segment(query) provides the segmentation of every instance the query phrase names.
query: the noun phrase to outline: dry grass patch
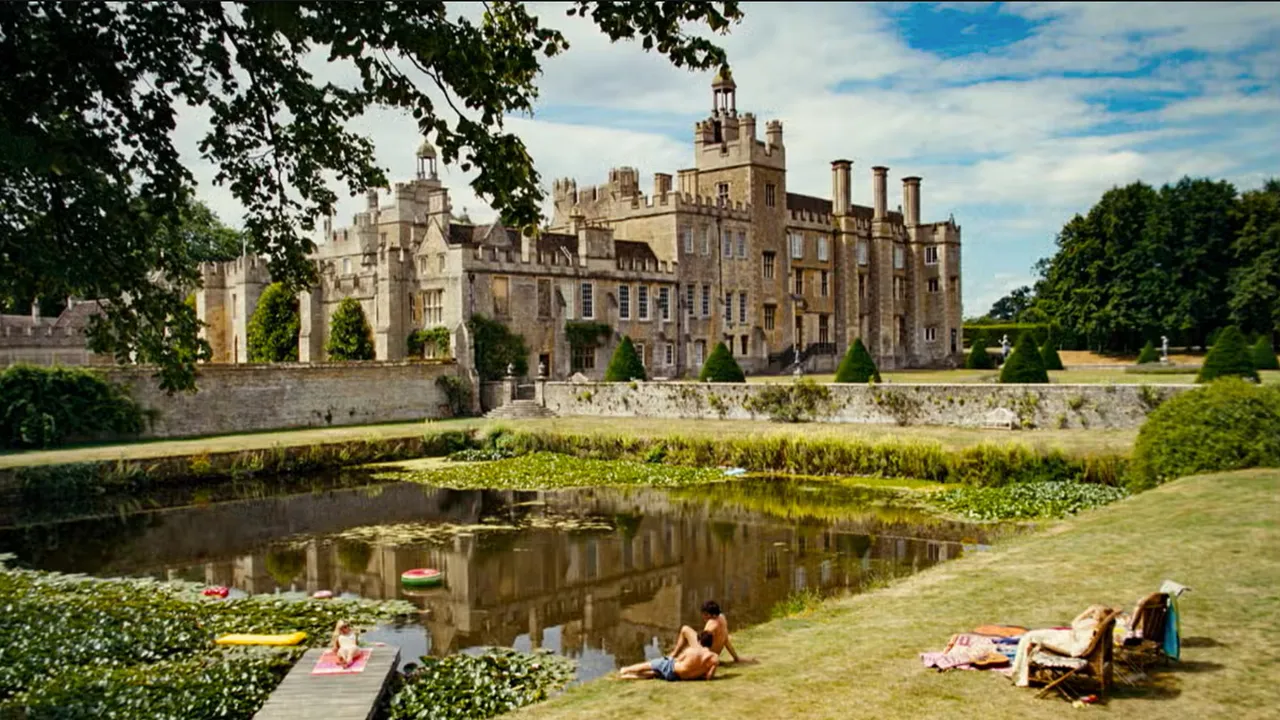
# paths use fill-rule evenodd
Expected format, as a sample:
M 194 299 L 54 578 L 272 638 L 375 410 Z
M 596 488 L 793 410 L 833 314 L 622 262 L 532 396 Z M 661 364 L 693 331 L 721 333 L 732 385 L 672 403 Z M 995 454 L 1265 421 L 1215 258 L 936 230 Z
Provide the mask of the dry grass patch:
M 1280 651 L 1271 640 L 1280 635 L 1280 573 L 1279 470 L 1257 470 L 1188 478 L 1051 527 L 1055 531 L 1013 538 L 993 550 L 932 568 L 881 591 L 830 602 L 802 618 L 778 620 L 739 632 L 734 645 L 760 664 L 724 667 L 723 677 L 711 683 L 600 680 L 572 689 L 561 697 L 523 712 L 521 717 L 578 719 L 612 717 L 678 718 L 697 717 L 914 718 L 922 717 L 1059 718 L 1075 712 L 1060 699 L 1040 700 L 997 674 L 956 671 L 943 674 L 922 668 L 916 653 L 942 648 L 950 635 L 989 621 L 1039 626 L 1062 624 L 1092 602 L 1128 607 L 1168 577 L 1195 588 L 1180 601 L 1185 648 L 1182 662 L 1158 674 L 1148 688 L 1117 690 L 1107 705 L 1086 710 L 1123 718 L 1269 718 L 1280 704 L 1280 686 L 1273 682 L 1280 667 Z

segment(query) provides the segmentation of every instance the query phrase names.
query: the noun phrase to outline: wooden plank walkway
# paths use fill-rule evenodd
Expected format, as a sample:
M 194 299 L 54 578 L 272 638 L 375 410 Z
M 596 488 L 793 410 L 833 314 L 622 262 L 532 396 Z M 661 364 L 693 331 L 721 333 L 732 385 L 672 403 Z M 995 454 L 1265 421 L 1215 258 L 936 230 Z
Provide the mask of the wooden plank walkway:
M 311 671 L 323 652 L 320 648 L 308 650 L 292 669 L 255 716 L 257 720 L 370 720 L 398 664 L 401 649 L 393 646 L 376 646 L 363 672 L 357 674 L 335 675 L 312 675 Z

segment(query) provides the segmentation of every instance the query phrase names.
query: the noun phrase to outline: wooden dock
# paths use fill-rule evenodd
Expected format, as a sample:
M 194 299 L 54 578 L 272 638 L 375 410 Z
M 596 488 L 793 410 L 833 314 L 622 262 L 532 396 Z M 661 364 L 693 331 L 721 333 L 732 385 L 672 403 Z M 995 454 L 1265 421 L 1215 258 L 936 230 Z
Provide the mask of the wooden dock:
M 392 646 L 375 646 L 364 671 L 356 674 L 332 675 L 312 675 L 311 672 L 324 650 L 319 648 L 308 650 L 292 669 L 255 716 L 257 720 L 371 720 L 398 664 L 400 649 Z

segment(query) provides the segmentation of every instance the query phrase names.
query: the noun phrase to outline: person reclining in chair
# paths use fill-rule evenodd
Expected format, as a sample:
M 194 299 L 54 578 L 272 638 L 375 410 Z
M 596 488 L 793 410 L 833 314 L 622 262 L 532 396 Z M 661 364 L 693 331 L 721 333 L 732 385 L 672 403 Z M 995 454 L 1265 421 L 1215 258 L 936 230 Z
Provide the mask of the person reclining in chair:
M 1079 656 L 1090 644 L 1099 623 L 1112 612 L 1111 608 L 1100 605 L 1092 605 L 1074 619 L 1069 629 L 1061 629 L 1053 628 L 1032 630 L 1021 636 L 1012 666 L 1014 683 L 1020 687 L 1029 687 L 1030 655 L 1031 644 L 1038 645 L 1052 652 L 1072 657 Z
M 673 681 L 711 680 L 719 664 L 718 655 L 711 650 L 714 639 L 712 633 L 704 631 L 695 635 L 692 629 L 686 626 L 682 630 L 676 648 L 671 655 L 625 667 L 619 671 L 619 679 L 658 679 Z

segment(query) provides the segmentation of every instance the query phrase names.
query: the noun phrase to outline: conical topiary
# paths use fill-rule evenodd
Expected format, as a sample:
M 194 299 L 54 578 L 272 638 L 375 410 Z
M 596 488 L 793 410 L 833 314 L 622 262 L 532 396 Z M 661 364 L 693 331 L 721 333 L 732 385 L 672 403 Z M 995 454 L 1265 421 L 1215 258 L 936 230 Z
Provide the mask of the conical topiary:
M 872 381 L 880 383 L 881 379 L 877 366 L 860 338 L 856 338 L 847 351 L 838 368 L 835 378 L 835 383 L 866 383 Z
M 330 360 L 343 361 L 374 360 L 374 347 L 369 324 L 358 300 L 349 297 L 343 299 L 335 310 L 331 319 L 330 334 L 326 349 Z
M 1031 333 L 1027 332 L 1019 335 L 1016 346 L 1002 367 L 999 378 L 1000 383 L 1020 384 L 1035 383 L 1048 383 L 1049 379 L 1040 354 Z
M 1228 326 L 1221 331 L 1206 357 L 1197 378 L 1198 383 L 1208 382 L 1219 377 L 1230 376 L 1237 376 L 1257 381 L 1259 378 L 1251 356 L 1252 352 L 1243 335 L 1236 326 Z
M 982 331 L 976 331 L 971 342 L 971 349 L 969 354 L 966 359 L 965 368 L 970 369 L 983 370 L 990 369 L 994 369 L 995 365 L 994 360 L 986 348 L 987 342 L 987 335 Z
M 1057 341 L 1051 334 L 1045 344 L 1040 349 L 1041 358 L 1046 371 L 1056 371 L 1065 370 L 1062 361 L 1058 352 Z
M 647 379 L 646 370 L 632 342 L 628 336 L 624 336 L 614 352 L 603 379 L 607 382 L 623 382 Z
M 1252 347 L 1252 358 L 1254 366 L 1256 370 L 1280 370 L 1280 359 L 1278 359 L 1268 335 L 1265 334 L 1259 337 L 1258 342 Z
M 1136 363 L 1140 365 L 1151 363 L 1156 363 L 1160 361 L 1160 356 L 1154 346 L 1152 341 L 1148 340 L 1141 350 Z
M 699 376 L 699 381 L 710 382 L 733 382 L 740 383 L 745 382 L 745 375 L 723 342 L 719 342 L 704 363 Z

